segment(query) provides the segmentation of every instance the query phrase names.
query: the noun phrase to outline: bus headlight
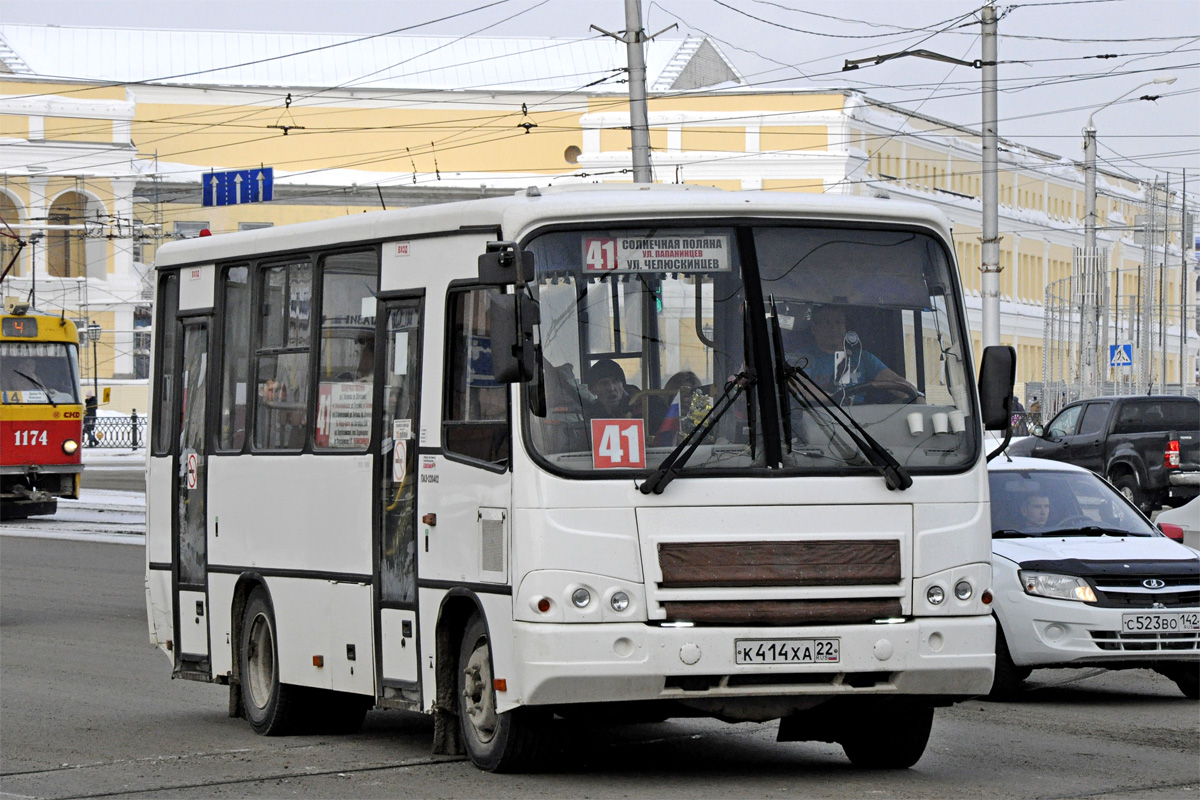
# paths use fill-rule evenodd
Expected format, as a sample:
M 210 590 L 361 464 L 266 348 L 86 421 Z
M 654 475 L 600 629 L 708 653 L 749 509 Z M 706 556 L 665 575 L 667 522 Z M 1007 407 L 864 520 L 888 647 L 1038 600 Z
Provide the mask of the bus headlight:
M 969 600 L 973 593 L 973 588 L 970 582 L 966 580 L 962 580 L 955 584 L 954 590 L 955 596 L 958 600 L 963 601 Z
M 78 451 L 79 447 L 78 442 L 72 439 L 68 439 L 63 442 L 62 447 L 63 452 L 68 455 L 73 455 Z
M 591 598 L 590 592 L 586 589 L 581 587 L 574 590 L 571 596 L 572 603 L 578 608 L 582 609 L 589 605 Z
M 945 599 L 945 593 L 944 588 L 936 584 L 929 587 L 927 591 L 927 599 L 930 604 L 935 605 L 940 605 Z
M 617 591 L 610 597 L 610 605 L 614 611 L 621 612 L 628 608 L 630 603 L 629 596 L 623 591 Z

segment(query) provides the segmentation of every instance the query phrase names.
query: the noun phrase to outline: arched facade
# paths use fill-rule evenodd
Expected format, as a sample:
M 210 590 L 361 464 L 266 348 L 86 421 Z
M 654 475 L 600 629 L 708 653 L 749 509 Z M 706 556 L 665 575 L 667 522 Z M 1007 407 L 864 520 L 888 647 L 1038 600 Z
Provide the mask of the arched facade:
M 49 207 L 47 217 L 48 229 L 46 239 L 46 264 L 48 276 L 66 278 L 90 277 L 89 264 L 94 266 L 98 259 L 103 266 L 104 242 L 101 238 L 95 245 L 86 235 L 85 223 L 88 219 L 96 220 L 105 213 L 103 205 L 98 199 L 82 192 L 72 190 L 64 192 L 55 197 Z
M 0 234 L 0 269 L 0 273 L 4 272 L 18 251 L 18 243 L 15 237 L 23 237 L 22 231 L 17 227 L 24 221 L 24 210 L 17 198 L 4 189 L 0 187 Z M 29 256 L 25 253 L 9 274 L 15 276 L 29 273 Z

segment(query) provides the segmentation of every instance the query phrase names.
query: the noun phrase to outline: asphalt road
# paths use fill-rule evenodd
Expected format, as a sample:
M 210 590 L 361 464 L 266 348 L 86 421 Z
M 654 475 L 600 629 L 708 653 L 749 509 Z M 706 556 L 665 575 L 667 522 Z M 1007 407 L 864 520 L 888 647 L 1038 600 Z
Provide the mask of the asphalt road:
M 132 465 L 112 466 L 100 464 L 85 464 L 84 470 L 81 477 L 81 488 L 89 489 L 119 490 L 145 492 L 145 472 L 142 464 Z
M 148 643 L 144 604 L 144 549 L 137 545 L 0 536 L 0 548 L 0 797 L 577 797 L 740 797 L 1052 798 L 1200 798 L 1200 706 L 1183 698 L 1172 683 L 1147 671 L 1106 673 L 1082 670 L 1034 672 L 1030 690 L 1013 703 L 971 701 L 938 712 L 929 748 L 915 769 L 894 773 L 857 772 L 834 745 L 774 742 L 776 726 L 687 720 L 623 727 L 562 725 L 557 739 L 564 747 L 539 775 L 486 775 L 464 761 L 429 756 L 431 724 L 423 715 L 373 711 L 362 732 L 349 736 L 257 737 L 244 722 L 226 716 L 227 689 L 170 679 L 169 661 Z

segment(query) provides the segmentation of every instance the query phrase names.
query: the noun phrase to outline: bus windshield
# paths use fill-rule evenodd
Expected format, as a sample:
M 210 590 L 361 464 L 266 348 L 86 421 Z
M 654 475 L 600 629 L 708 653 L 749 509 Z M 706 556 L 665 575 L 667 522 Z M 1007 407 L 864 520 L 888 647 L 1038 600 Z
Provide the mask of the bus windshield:
M 50 404 L 79 402 L 78 373 L 76 347 L 65 343 L 0 341 L 0 393 L 5 404 Z
M 534 255 L 540 320 L 534 331 L 541 361 L 524 403 L 529 439 L 536 456 L 553 470 L 570 473 L 657 469 L 686 440 L 690 454 L 676 470 L 690 474 L 768 468 L 780 474 L 873 471 L 875 458 L 865 450 L 887 450 L 905 470 L 954 470 L 974 461 L 979 443 L 968 380 L 967 352 L 951 265 L 943 245 L 930 234 L 908 230 L 761 224 L 752 226 L 702 226 L 556 231 L 536 236 L 525 245 Z

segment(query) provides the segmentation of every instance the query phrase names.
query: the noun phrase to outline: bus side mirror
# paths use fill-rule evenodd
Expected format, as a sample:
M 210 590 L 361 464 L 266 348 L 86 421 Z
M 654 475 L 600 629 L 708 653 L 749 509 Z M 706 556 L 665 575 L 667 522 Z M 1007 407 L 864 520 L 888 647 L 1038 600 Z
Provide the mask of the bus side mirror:
M 1011 402 L 1015 383 L 1016 361 L 1016 353 L 1014 347 L 1003 345 L 985 347 L 979 377 L 979 389 L 982 422 L 985 430 L 1007 430 L 1011 424 Z
M 518 249 L 516 243 L 508 241 L 487 242 L 486 253 L 478 257 L 478 277 L 481 284 L 489 286 L 507 286 L 530 282 L 534 279 L 534 257 L 532 253 Z
M 533 340 L 533 327 L 537 322 L 537 308 L 530 297 L 524 292 L 493 296 L 488 311 L 488 319 L 491 337 L 493 376 L 497 382 L 506 384 L 527 382 L 533 378 L 536 364 Z
M 102 391 L 102 403 L 106 405 L 110 403 L 111 391 L 111 387 L 105 387 Z

